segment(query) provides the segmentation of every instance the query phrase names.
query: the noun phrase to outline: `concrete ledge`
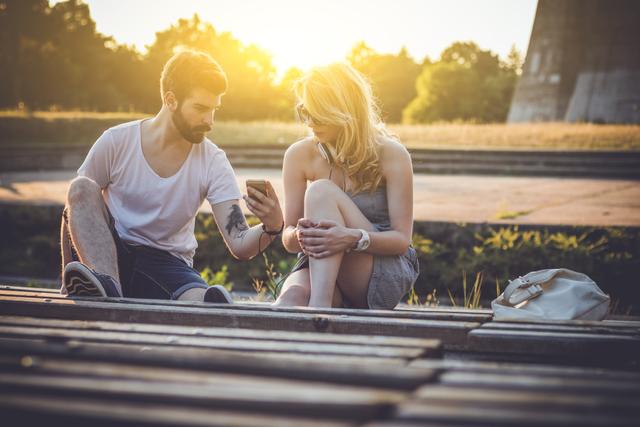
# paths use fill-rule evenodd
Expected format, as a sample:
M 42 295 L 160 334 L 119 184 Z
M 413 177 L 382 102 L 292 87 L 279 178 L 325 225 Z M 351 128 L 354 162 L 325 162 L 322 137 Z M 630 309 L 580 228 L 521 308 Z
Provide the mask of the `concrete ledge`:
M 640 152 L 590 151 L 550 151 L 460 150 L 410 149 L 415 173 L 444 174 L 470 174 L 548 177 L 552 176 L 567 177 L 640 179 Z M 90 147 L 83 145 L 60 145 L 41 144 L 37 145 L 20 145 L 3 147 L 3 154 L 0 160 L 0 171 L 48 170 L 75 169 L 80 165 Z M 282 145 L 235 145 L 223 146 L 234 168 L 281 169 L 284 152 L 287 147 Z

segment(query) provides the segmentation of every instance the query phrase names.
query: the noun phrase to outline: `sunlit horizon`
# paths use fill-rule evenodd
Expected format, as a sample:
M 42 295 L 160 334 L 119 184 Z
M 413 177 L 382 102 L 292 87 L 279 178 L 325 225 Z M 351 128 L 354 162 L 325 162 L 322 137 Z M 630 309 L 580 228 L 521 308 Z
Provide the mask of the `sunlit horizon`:
M 320 3 L 303 0 L 242 1 L 224 0 L 207 1 L 189 0 L 178 2 L 159 0 L 84 0 L 89 6 L 98 31 L 113 38 L 119 43 L 133 45 L 142 53 L 155 39 L 155 33 L 166 29 L 182 18 L 190 18 L 197 13 L 203 21 L 210 22 L 218 32 L 229 32 L 245 45 L 253 44 L 270 53 L 279 75 L 294 66 L 303 70 L 314 66 L 344 59 L 355 44 L 362 41 L 380 53 L 398 53 L 403 46 L 418 63 L 427 56 L 435 60 L 444 48 L 456 41 L 475 41 L 482 49 L 489 49 L 505 58 L 512 45 L 525 55 L 535 14 L 536 0 L 460 0 L 449 2 L 430 0 L 397 0 L 393 2 L 377 0 L 353 0 L 346 2 L 331 0 Z

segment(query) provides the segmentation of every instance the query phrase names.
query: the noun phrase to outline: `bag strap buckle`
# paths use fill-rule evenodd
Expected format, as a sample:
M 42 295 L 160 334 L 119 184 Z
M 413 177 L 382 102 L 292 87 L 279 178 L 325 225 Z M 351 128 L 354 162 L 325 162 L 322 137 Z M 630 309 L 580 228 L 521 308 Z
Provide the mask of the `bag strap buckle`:
M 506 303 L 512 306 L 517 305 L 534 298 L 542 294 L 543 290 L 539 283 L 524 277 L 520 276 L 518 278 L 509 281 L 509 284 L 505 290 L 503 295 Z M 517 298 L 511 298 L 517 295 Z

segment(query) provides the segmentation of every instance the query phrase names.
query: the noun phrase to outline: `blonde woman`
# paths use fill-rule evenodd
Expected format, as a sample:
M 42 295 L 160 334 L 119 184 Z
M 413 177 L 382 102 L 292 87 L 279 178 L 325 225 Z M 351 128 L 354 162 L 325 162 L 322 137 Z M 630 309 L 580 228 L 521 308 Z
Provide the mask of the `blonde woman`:
M 285 154 L 283 172 L 285 199 L 285 229 L 282 242 L 289 252 L 299 253 L 299 261 L 283 285 L 281 293 L 275 304 L 284 306 L 341 307 L 392 309 L 411 288 L 419 273 L 416 251 L 411 247 L 413 218 L 412 205 L 412 167 L 410 155 L 397 139 L 389 135 L 380 119 L 368 82 L 349 65 L 339 63 L 314 69 L 296 83 L 295 92 L 299 102 L 297 108 L 298 116 L 313 131 L 313 135 L 293 144 Z

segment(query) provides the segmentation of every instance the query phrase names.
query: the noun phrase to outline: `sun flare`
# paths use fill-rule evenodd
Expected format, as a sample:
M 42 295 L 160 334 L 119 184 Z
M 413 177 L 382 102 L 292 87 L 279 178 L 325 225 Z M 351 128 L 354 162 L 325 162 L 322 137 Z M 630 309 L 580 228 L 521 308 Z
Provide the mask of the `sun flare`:
M 457 40 L 474 40 L 481 46 L 496 52 L 504 57 L 514 43 L 521 52 L 525 52 L 535 12 L 536 1 L 487 0 L 482 2 L 467 0 L 448 2 L 432 0 L 401 0 L 393 1 L 371 0 L 327 0 L 323 2 L 303 0 L 273 0 L 268 2 L 257 0 L 220 0 L 210 1 L 186 0 L 179 2 L 160 0 L 87 0 L 98 30 L 122 43 L 133 44 L 141 50 L 154 42 L 156 32 L 167 28 L 181 18 L 189 18 L 197 13 L 203 21 L 212 23 L 217 31 L 227 31 L 245 44 L 254 44 L 271 54 L 279 75 L 294 66 L 304 70 L 312 66 L 344 59 L 356 42 L 364 41 L 378 52 L 397 53 L 403 46 L 419 62 L 426 56 L 436 58 L 445 47 Z

